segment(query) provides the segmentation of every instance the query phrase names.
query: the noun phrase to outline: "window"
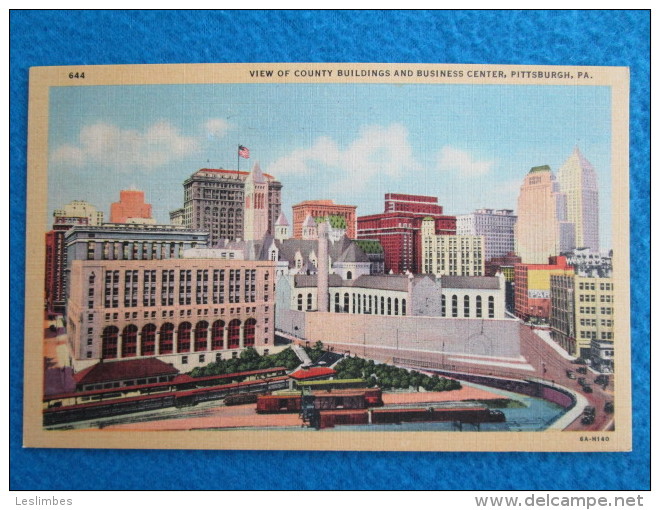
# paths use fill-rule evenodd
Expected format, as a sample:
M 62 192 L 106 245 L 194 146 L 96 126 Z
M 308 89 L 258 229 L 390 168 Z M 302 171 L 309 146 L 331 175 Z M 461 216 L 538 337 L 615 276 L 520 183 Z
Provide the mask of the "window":
M 495 314 L 494 296 L 489 296 L 488 301 L 488 317 L 490 318 L 494 318 Z
M 182 356 L 181 361 L 182 364 L 187 364 L 188 362 L 188 356 Z
M 452 295 L 452 317 L 457 317 L 458 315 L 458 299 L 457 295 Z
M 463 317 L 467 317 L 466 318 L 470 316 L 470 299 L 468 295 L 464 296 L 464 304 Z

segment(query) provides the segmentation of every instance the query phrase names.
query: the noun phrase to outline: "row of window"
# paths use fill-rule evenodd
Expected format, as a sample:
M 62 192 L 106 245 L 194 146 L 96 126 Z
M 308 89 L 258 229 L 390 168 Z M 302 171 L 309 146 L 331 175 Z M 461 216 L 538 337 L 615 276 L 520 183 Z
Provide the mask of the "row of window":
M 463 318 L 467 318 L 471 317 L 471 301 L 470 296 L 465 295 L 463 299 Z M 476 296 L 475 301 L 475 318 L 483 318 L 483 303 L 482 296 Z M 459 317 L 458 313 L 459 307 L 459 300 L 457 295 L 452 295 L 451 300 L 451 317 L 455 318 Z M 495 318 L 495 301 L 493 296 L 488 296 L 488 318 Z M 441 316 L 446 318 L 446 296 L 442 294 L 441 301 Z
M 212 270 L 213 282 L 209 280 L 210 270 L 196 270 L 195 304 L 209 304 L 209 283 L 212 283 L 212 292 L 211 303 L 216 304 L 223 304 L 227 298 L 229 303 L 248 302 L 256 302 L 256 270 L 229 270 L 229 286 L 225 286 L 225 270 Z M 124 278 L 123 307 L 138 307 L 139 271 L 135 270 L 126 270 Z M 104 297 L 104 308 L 119 308 L 119 287 L 120 271 L 108 271 L 105 276 Z M 175 270 L 162 270 L 160 285 L 160 306 L 173 306 L 175 299 Z M 157 283 L 155 270 L 144 270 L 142 284 L 142 306 L 157 306 Z M 177 301 L 179 305 L 192 305 L 192 270 L 179 270 Z M 89 278 L 88 295 L 90 299 L 88 307 L 93 309 L 94 281 L 94 273 Z M 265 283 L 263 289 L 265 293 L 269 292 L 269 284 Z M 265 280 L 268 281 L 269 273 L 265 272 Z M 268 301 L 268 294 L 263 298 Z

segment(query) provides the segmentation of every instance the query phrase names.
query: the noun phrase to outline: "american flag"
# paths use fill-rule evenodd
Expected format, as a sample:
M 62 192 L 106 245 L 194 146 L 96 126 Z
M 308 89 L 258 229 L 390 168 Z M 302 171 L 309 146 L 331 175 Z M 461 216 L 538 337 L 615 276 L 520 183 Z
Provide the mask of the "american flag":
M 245 159 L 249 159 L 250 155 L 250 152 L 248 148 L 241 145 L 238 145 L 238 155 L 243 158 Z

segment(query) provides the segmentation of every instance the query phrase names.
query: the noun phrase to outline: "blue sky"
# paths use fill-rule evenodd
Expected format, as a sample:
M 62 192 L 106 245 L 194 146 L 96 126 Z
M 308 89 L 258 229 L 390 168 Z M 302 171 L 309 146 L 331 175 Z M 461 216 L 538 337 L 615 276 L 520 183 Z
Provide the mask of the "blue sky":
M 51 88 L 49 138 L 49 213 L 76 198 L 89 201 L 109 215 L 109 204 L 119 199 L 119 191 L 133 186 L 144 190 L 158 222 L 169 223 L 168 211 L 183 206 L 183 181 L 201 167 L 236 169 L 238 143 L 249 147 L 252 159 L 239 162 L 245 171 L 256 161 L 282 182 L 283 210 L 291 220 L 291 206 L 303 200 L 331 198 L 338 203 L 358 205 L 358 216 L 382 212 L 385 192 L 437 195 L 447 214 L 463 214 L 482 207 L 515 209 L 520 185 L 530 167 L 547 164 L 556 172 L 576 144 L 598 172 L 600 194 L 601 248 L 611 247 L 610 91 L 608 87 L 457 85 L 321 84 L 223 84 L 215 85 L 166 85 L 57 87 Z

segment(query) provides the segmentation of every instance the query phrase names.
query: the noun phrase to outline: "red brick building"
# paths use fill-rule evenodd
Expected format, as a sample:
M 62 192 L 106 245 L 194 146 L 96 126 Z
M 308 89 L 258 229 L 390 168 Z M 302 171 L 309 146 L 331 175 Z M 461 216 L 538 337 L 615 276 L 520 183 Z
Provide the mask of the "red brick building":
M 110 217 L 110 223 L 143 222 L 139 220 L 152 220 L 152 205 L 145 203 L 145 195 L 143 191 L 137 190 L 120 190 L 120 201 L 111 204 Z
M 358 217 L 358 239 L 372 239 L 380 241 L 385 253 L 385 272 L 403 273 L 407 271 L 420 274 L 422 266 L 422 256 L 421 225 L 424 218 L 431 218 L 435 220 L 435 229 L 437 235 L 456 235 L 456 217 L 444 215 L 442 206 L 439 206 L 437 197 L 389 193 L 385 197 L 385 213 Z
M 51 313 L 63 313 L 65 308 L 66 294 L 66 288 L 65 271 L 67 263 L 66 257 L 65 234 L 72 227 L 78 225 L 88 225 L 88 217 L 70 217 L 56 216 L 52 230 L 46 233 L 45 237 L 46 251 L 45 274 L 45 291 L 46 309 Z
M 302 227 L 304 222 L 308 215 L 314 218 L 334 216 L 338 216 L 343 217 L 346 221 L 346 236 L 350 239 L 355 239 L 357 231 L 356 224 L 356 210 L 357 206 L 335 204 L 333 200 L 309 200 L 300 203 L 293 206 L 293 235 L 295 239 L 302 239 Z

